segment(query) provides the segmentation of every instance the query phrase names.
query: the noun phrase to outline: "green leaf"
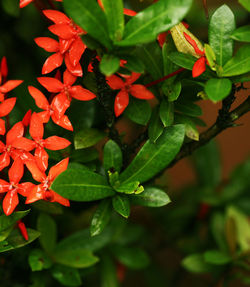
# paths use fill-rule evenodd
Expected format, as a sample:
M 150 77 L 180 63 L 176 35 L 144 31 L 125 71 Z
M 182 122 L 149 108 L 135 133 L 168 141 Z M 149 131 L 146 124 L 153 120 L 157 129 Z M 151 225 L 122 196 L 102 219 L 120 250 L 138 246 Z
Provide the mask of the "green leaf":
M 195 118 L 190 117 L 185 115 L 179 114 L 175 114 L 175 117 L 176 123 L 185 125 L 185 133 L 187 137 L 194 140 L 199 141 L 199 132 L 196 126 L 196 124 L 194 120 Z
M 197 117 L 202 115 L 202 109 L 197 105 L 190 101 L 182 99 L 182 100 L 176 102 L 175 105 L 176 110 L 177 110 L 186 115 L 193 117 Z
M 115 189 L 118 192 L 128 194 L 136 193 L 135 194 L 141 193 L 144 189 L 140 184 L 139 180 L 134 182 L 130 182 L 119 185 L 120 186 Z
M 55 222 L 51 216 L 47 214 L 41 213 L 38 218 L 37 223 L 37 228 L 38 230 L 41 234 L 39 240 L 44 250 L 49 253 L 52 253 L 56 245 L 57 237 L 57 227 Z
M 250 42 L 250 25 L 245 25 L 247 26 L 243 26 L 233 31 L 232 35 L 231 33 L 231 38 L 238 41 L 245 42 Z
M 29 255 L 28 259 L 29 263 L 30 266 L 32 271 L 40 271 L 44 269 L 47 269 L 51 267 L 52 263 L 50 259 L 43 250 L 39 249 L 33 249 Z
M 212 48 L 207 44 L 205 44 L 204 47 L 205 55 L 209 65 L 212 70 L 216 71 L 216 56 Z
M 245 45 L 240 48 L 239 49 L 234 57 L 229 60 L 223 67 L 222 75 L 220 76 L 227 77 L 234 76 L 246 73 L 250 71 L 250 45 Z
M 107 23 L 106 18 L 104 13 L 96 1 L 88 0 L 65 0 L 63 2 L 65 13 L 73 19 L 75 23 L 82 27 L 86 32 L 95 39 L 102 43 L 105 47 L 111 47 L 111 43 L 109 37 Z
M 241 5 L 249 12 L 250 12 L 250 0 L 238 0 Z
M 105 227 L 108 223 L 109 222 L 112 211 L 111 206 L 111 201 L 108 199 L 104 200 L 102 200 L 95 212 L 92 219 L 90 229 L 91 236 L 95 236 L 101 233 Z
M 112 259 L 108 254 L 104 254 L 101 258 L 101 287 L 117 287 L 119 286 L 118 281 L 116 267 Z
M 62 214 L 63 212 L 63 210 L 62 205 L 58 204 L 54 202 L 53 203 L 51 202 L 44 201 L 38 200 L 40 201 L 33 202 L 31 206 L 40 211 L 45 212 L 51 214 Z
M 143 73 L 145 69 L 144 63 L 138 57 L 134 55 L 126 55 L 121 57 L 128 62 L 125 64 L 125 68 L 126 68 L 132 72 L 141 73 Z
M 171 61 L 177 65 L 186 69 L 191 70 L 192 70 L 193 66 L 197 59 L 191 55 L 178 52 L 173 52 L 168 56 Z
M 212 268 L 212 267 L 209 263 L 205 262 L 203 254 L 193 254 L 185 258 L 184 259 L 182 262 L 182 266 L 189 271 L 195 273 L 204 273 L 211 272 Z
M 40 234 L 38 231 L 28 228 L 27 230 L 29 239 L 28 240 L 28 241 L 25 240 L 17 229 L 13 230 L 12 232 L 5 241 L 1 242 L 0 243 L 0 253 L 22 247 L 32 242 L 40 236 Z
M 232 57 L 233 51 L 233 41 L 230 37 L 235 28 L 235 18 L 233 13 L 227 5 L 223 5 L 217 9 L 212 16 L 210 21 L 209 28 L 209 43 L 214 52 L 216 56 L 217 63 L 222 66 Z
M 54 181 L 51 187 L 54 191 L 66 198 L 77 201 L 92 201 L 108 197 L 114 195 L 114 191 L 108 184 L 104 177 L 96 173 L 85 170 L 69 169 L 59 175 Z
M 132 195 L 130 196 L 130 200 L 132 204 L 137 205 L 152 207 L 160 207 L 166 205 L 171 202 L 171 201 L 167 194 L 162 190 L 158 188 L 154 187 L 146 187 L 144 191 L 140 194 L 136 195 Z
M 210 263 L 216 265 L 224 265 L 230 263 L 232 260 L 231 256 L 222 252 L 219 250 L 209 250 L 204 253 L 204 258 L 207 263 Z
M 148 101 L 132 98 L 131 98 L 129 102 L 129 104 L 124 113 L 129 119 L 138 124 L 145 125 L 147 124 L 150 118 L 151 114 L 151 108 L 149 103 L 148 102 Z
M 1 233 L 6 230 L 15 225 L 17 221 L 24 217 L 25 216 L 31 211 L 29 210 L 25 210 L 27 211 L 19 211 L 15 212 L 8 216 L 7 216 L 4 214 L 0 216 L 0 236 L 1 238 Z M 1 239 L 4 240 L 5 238 Z
M 100 70 L 104 75 L 109 76 L 110 76 L 115 73 L 119 69 L 120 65 L 120 59 L 117 57 L 113 55 L 111 55 L 105 54 L 102 58 L 100 64 Z
M 147 71 L 155 81 L 163 76 L 162 56 L 162 52 L 159 46 L 156 42 L 153 42 L 146 45 L 144 45 L 136 47 L 136 51 L 135 53 L 138 58 L 142 61 Z
M 122 216 L 126 218 L 128 218 L 130 213 L 130 203 L 128 197 L 125 195 L 117 195 L 112 198 L 112 203 L 113 207 L 117 213 L 118 213 Z
M 177 81 L 170 84 L 167 82 L 164 83 L 162 87 L 162 88 L 164 95 L 168 97 L 168 101 L 172 102 L 177 100 L 180 95 L 182 88 L 181 82 L 179 81 Z
M 104 7 L 104 11 L 106 15 L 109 32 L 110 39 L 113 41 L 119 41 L 122 39 L 124 27 L 123 3 L 122 0 L 102 0 L 102 1 Z
M 215 79 L 210 79 L 206 82 L 205 89 L 206 94 L 210 100 L 214 101 L 212 102 L 217 102 L 222 100 L 227 97 L 230 93 L 232 88 L 232 83 L 229 79 L 223 78 L 219 79 L 213 78 Z
M 127 168 L 120 176 L 120 182 L 127 182 L 138 181 L 142 183 L 148 180 L 154 176 L 167 166 L 174 158 L 179 151 L 183 142 L 185 130 L 183 125 L 177 125 L 166 128 L 156 143 L 153 143 L 148 140 L 143 146 L 131 163 Z
M 94 256 L 92 252 L 89 250 L 83 248 L 85 247 L 71 248 L 62 248 L 58 245 L 54 252 L 53 257 L 55 261 L 56 262 L 64 265 L 67 266 L 75 268 L 86 268 L 91 266 L 95 264 L 99 261 L 98 257 Z
M 159 33 L 169 30 L 173 26 L 180 22 L 184 17 L 188 11 L 192 3 L 192 0 L 180 0 L 172 1 L 166 0 L 162 0 L 150 6 L 135 16 L 126 24 L 124 32 L 124 39 L 120 42 L 116 43 L 117 45 L 126 46 L 130 46 L 143 43 L 147 43 L 153 41 Z
M 167 43 L 164 43 L 163 47 L 162 48 L 163 67 L 164 72 L 164 76 L 169 74 L 175 71 L 176 69 L 176 67 L 174 63 L 170 60 L 169 56 L 172 52 L 176 51 L 176 48 L 171 36 L 167 36 Z M 166 81 L 170 82 L 174 80 L 176 78 L 174 77 L 171 78 Z
M 57 264 L 55 264 L 51 270 L 51 273 L 54 278 L 63 285 L 66 286 L 81 286 L 82 284 L 81 278 L 78 270 L 74 268 L 72 268 Z
M 105 145 L 104 147 L 103 162 L 104 167 L 106 172 L 112 168 L 116 169 L 115 170 L 115 171 L 120 172 L 120 170 L 122 166 L 122 160 L 123 162 L 122 156 L 122 152 L 120 148 L 117 143 L 112 140 L 109 140 Z
M 140 248 L 135 248 L 119 246 L 115 246 L 112 250 L 115 256 L 118 260 L 120 262 L 126 266 L 132 269 L 141 269 L 145 268 L 149 265 L 150 261 L 148 256 L 144 250 Z
M 160 117 L 162 122 L 165 128 L 166 127 L 172 125 L 174 121 L 174 104 L 165 100 L 164 99 L 161 103 L 160 108 Z
M 160 137 L 164 130 L 164 127 L 160 118 L 159 112 L 159 108 L 157 107 L 155 107 L 151 116 L 150 123 L 149 121 L 148 135 L 151 142 L 155 143 L 159 137 Z
M 85 128 L 75 134 L 74 139 L 75 150 L 76 149 L 81 149 L 90 147 L 94 145 L 100 141 L 105 135 L 105 133 L 93 128 Z

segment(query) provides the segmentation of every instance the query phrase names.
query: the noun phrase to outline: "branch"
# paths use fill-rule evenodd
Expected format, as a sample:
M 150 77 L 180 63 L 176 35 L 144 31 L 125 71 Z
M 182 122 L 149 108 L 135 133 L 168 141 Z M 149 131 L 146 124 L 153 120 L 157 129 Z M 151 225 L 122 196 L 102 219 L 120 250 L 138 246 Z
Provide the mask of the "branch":
M 250 96 L 241 104 L 236 108 L 230 112 L 229 111 L 231 104 L 227 105 L 226 106 L 225 102 L 231 99 L 231 102 L 234 95 L 233 96 L 226 98 L 223 102 L 222 108 L 219 112 L 216 122 L 209 128 L 205 132 L 201 133 L 199 141 L 192 141 L 183 145 L 180 151 L 175 158 L 168 167 L 169 168 L 176 164 L 180 160 L 185 157 L 192 154 L 196 150 L 207 143 L 216 136 L 224 130 L 230 127 L 235 126 L 234 122 L 245 114 L 250 111 Z

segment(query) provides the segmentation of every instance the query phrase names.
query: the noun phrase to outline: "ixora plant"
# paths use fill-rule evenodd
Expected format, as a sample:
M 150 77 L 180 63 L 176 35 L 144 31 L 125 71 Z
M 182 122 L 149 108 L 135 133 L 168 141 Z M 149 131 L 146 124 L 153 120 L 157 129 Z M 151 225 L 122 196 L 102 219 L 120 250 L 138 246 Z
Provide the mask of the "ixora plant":
M 250 214 L 249 181 L 250 165 L 248 161 L 236 168 L 228 182 L 224 183 L 221 178 L 218 151 L 212 139 L 224 130 L 237 125 L 237 120 L 250 110 L 250 97 L 243 98 L 237 107 L 231 108 L 237 91 L 245 88 L 243 83 L 249 81 L 250 61 L 250 26 L 236 27 L 234 13 L 226 4 L 215 10 L 209 19 L 208 34 L 208 43 L 202 43 L 192 32 L 185 18 L 191 7 L 193 0 L 167 0 L 151 1 L 144 10 L 137 12 L 127 8 L 122 0 L 58 0 L 52 1 L 20 0 L 20 9 L 34 4 L 42 14 L 44 22 L 48 24 L 48 31 L 34 39 L 35 44 L 49 53 L 44 63 L 36 84 L 29 85 L 26 92 L 37 106 L 32 109 L 27 108 L 25 113 L 17 113 L 20 97 L 11 97 L 11 91 L 26 83 L 21 80 L 10 80 L 6 57 L 2 57 L 0 69 L 0 194 L 2 201 L 0 220 L 0 262 L 1 286 L 31 286 L 36 287 L 63 286 L 100 286 L 104 287 L 135 286 L 137 272 L 130 270 L 145 269 L 138 273 L 143 286 L 183 286 L 181 280 L 187 272 L 210 273 L 210 277 L 196 279 L 190 286 L 227 286 L 228 281 L 239 280 L 249 284 L 250 223 L 247 218 Z M 199 180 L 196 184 L 171 197 L 173 206 L 162 207 L 171 201 L 161 180 L 163 171 L 192 153 Z M 197 127 L 206 125 L 200 118 L 202 111 L 197 101 L 209 100 L 222 103 L 216 122 L 200 134 Z M 173 264 L 166 272 L 162 272 L 154 256 L 163 246 L 177 250 L 183 260 Z M 137 207 L 132 209 L 132 221 L 129 217 L 133 206 L 160 207 L 152 211 L 151 223 L 146 228 L 136 222 Z M 117 121 L 125 117 L 135 125 L 138 132 L 129 144 L 116 125 Z M 250 12 L 249 1 L 241 0 L 243 7 Z

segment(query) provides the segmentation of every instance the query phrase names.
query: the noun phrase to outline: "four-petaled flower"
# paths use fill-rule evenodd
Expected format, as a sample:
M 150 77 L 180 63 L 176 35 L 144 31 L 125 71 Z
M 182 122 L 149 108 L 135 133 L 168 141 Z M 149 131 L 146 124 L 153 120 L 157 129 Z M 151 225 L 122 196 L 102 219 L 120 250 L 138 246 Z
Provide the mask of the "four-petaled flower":
M 154 98 L 154 94 L 142 85 L 140 84 L 133 84 L 140 76 L 141 74 L 132 72 L 131 76 L 122 76 L 125 78 L 125 82 L 119 77 L 115 75 L 110 76 L 106 78 L 108 85 L 114 90 L 121 90 L 116 96 L 114 105 L 114 109 L 116 117 L 117 117 L 122 114 L 124 110 L 125 110 L 129 103 L 129 94 L 136 98 L 149 100 Z

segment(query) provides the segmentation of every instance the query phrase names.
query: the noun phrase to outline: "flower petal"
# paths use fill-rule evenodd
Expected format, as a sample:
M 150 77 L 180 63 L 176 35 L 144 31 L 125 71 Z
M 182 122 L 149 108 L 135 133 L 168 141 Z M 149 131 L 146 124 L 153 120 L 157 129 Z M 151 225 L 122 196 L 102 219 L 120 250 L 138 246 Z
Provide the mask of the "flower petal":
M 51 182 L 60 174 L 66 170 L 68 166 L 69 158 L 66 158 L 62 160 L 58 163 L 52 167 L 50 169 L 48 176 L 49 181 Z
M 129 16 L 133 16 L 137 15 L 137 12 L 134 11 L 130 9 L 124 8 L 123 11 L 124 14 Z
M 14 107 L 16 102 L 16 98 L 9 98 L 5 100 L 1 103 L 0 104 L 0 117 L 2 117 L 6 116 L 11 112 Z
M 8 81 L 0 87 L 0 92 L 3 93 L 7 93 L 12 90 L 16 88 L 18 86 L 24 81 L 22 80 L 10 80 Z
M 24 166 L 22 160 L 20 158 L 16 158 L 13 163 L 11 167 L 8 172 L 10 182 L 16 184 L 18 184 L 22 178 L 23 176 L 24 170 Z
M 32 112 L 30 108 L 26 113 L 22 120 L 22 122 L 25 127 L 29 126 L 31 118 L 31 117 Z
M 22 195 L 23 196 L 27 197 L 28 195 L 35 186 L 33 183 L 29 182 L 25 182 L 18 185 L 18 193 Z
M 12 214 L 12 213 L 15 209 L 19 202 L 18 195 L 17 196 L 17 191 L 18 190 L 14 189 L 10 191 L 9 191 L 6 195 L 3 201 L 3 209 L 4 213 L 8 216 L 8 215 Z
M 19 122 L 17 123 L 11 128 L 7 134 L 6 140 L 6 144 L 7 146 L 12 144 L 17 138 L 23 137 L 24 131 L 24 127 L 22 123 L 23 122 Z
M 132 72 L 132 74 L 128 77 L 124 77 L 126 78 L 125 85 L 130 85 L 134 83 L 141 75 L 142 74 L 138 73 Z
M 66 69 L 63 75 L 63 80 L 64 84 L 68 86 L 72 86 L 75 82 L 77 78 L 76 76 L 75 76 Z
M 118 89 L 122 89 L 125 85 L 125 84 L 121 78 L 117 76 L 113 75 L 112 76 L 106 77 L 107 84 L 109 85 L 111 89 L 117 90 Z
M 8 191 L 9 189 L 10 184 L 7 182 L 1 179 L 0 180 L 0 193 L 3 193 Z
M 56 24 L 48 27 L 49 31 L 61 38 L 67 40 L 71 39 L 75 34 L 75 32 L 72 27 L 68 24 Z
M 148 99 L 146 100 L 152 99 L 154 98 L 154 94 L 142 85 L 139 85 L 135 84 L 137 85 L 132 85 L 129 90 L 130 94 L 136 98 L 141 99 Z
M 47 37 L 38 37 L 34 39 L 34 40 L 38 46 L 44 49 L 45 51 L 50 52 L 58 52 L 59 50 L 59 43 L 54 39 Z
M 72 131 L 73 131 L 73 127 L 67 115 L 63 115 L 63 116 L 59 118 L 61 119 L 56 118 L 54 114 L 53 113 L 51 117 L 54 123 L 64 128 L 65 129 Z
M 50 9 L 46 10 L 43 10 L 43 12 L 45 16 L 56 24 L 69 23 L 70 23 L 70 19 L 63 13 L 59 11 L 55 10 L 51 10 Z
M 36 144 L 35 142 L 31 140 L 24 137 L 23 137 L 16 139 L 12 144 L 12 145 L 14 148 L 23 150 L 27 151 L 31 151 L 35 148 Z
M 37 113 L 33 113 L 31 117 L 30 126 L 29 130 L 31 137 L 35 140 L 39 140 L 43 138 L 44 130 L 43 122 L 41 118 Z
M 35 158 L 35 160 L 39 169 L 44 172 L 47 170 L 48 164 L 48 159 L 49 157 L 47 153 L 44 149 L 44 148 L 39 147 L 37 148 L 36 148 L 34 156 Z
M 201 75 L 206 69 L 206 58 L 204 57 L 200 57 L 195 63 L 192 70 L 192 75 L 193 77 L 197 77 Z
M 42 68 L 42 74 L 47 74 L 51 72 L 55 69 L 61 66 L 63 61 L 63 57 L 60 52 L 58 52 L 54 54 L 47 58 Z
M 10 157 L 8 153 L 6 152 L 4 152 L 4 153 L 0 155 L 0 171 L 4 169 L 5 167 L 9 166 L 10 162 Z
M 0 135 L 4 135 L 6 131 L 5 126 L 5 121 L 2 119 L 0 119 Z
M 78 85 L 76 86 L 71 87 L 70 91 L 70 95 L 74 98 L 82 101 L 86 101 L 94 99 L 97 96 L 88 90 L 83 88 L 82 86 Z
M 69 51 L 69 49 L 71 45 L 74 41 L 74 38 L 72 38 L 68 40 L 67 40 L 60 38 L 59 41 L 59 47 L 61 54 L 64 54 L 68 49 Z
M 37 106 L 41 109 L 45 110 L 49 109 L 49 103 L 47 99 L 43 93 L 41 91 L 36 88 L 32 86 L 28 86 L 28 89 L 30 94 L 33 98 L 34 99 Z
M 36 182 L 41 182 L 46 179 L 46 174 L 40 170 L 38 166 L 37 165 L 35 160 L 30 160 L 25 162 L 26 166 L 30 172 L 34 180 L 38 181 Z
M 63 88 L 63 84 L 57 79 L 49 77 L 41 77 L 37 78 L 38 82 L 50 92 L 55 93 L 59 93 Z
M 32 0 L 20 0 L 19 7 L 22 8 L 23 8 L 32 2 L 34 1 Z
M 76 66 L 74 66 L 72 65 L 69 58 L 69 53 L 66 53 L 64 59 L 65 64 L 70 73 L 71 73 L 75 76 L 78 77 L 82 77 L 83 73 L 82 68 L 79 62 Z
M 71 101 L 65 94 L 66 93 L 61 93 L 59 94 L 53 98 L 53 100 L 51 104 L 51 108 L 53 109 L 55 117 L 58 119 L 59 119 L 64 115 L 65 111 L 69 108 Z
M 74 42 L 72 44 L 69 50 L 69 58 L 72 65 L 75 66 L 79 63 L 80 59 L 86 48 L 86 46 L 83 42 L 79 36 L 78 36 Z
M 4 56 L 1 61 L 0 68 L 0 72 L 2 76 L 3 77 L 5 77 L 6 78 L 8 74 L 8 69 L 7 60 L 5 56 Z
M 120 116 L 126 108 L 128 106 L 129 102 L 129 95 L 126 90 L 121 90 L 117 95 L 115 99 L 114 108 L 115 113 L 116 117 Z
M 43 199 L 43 195 L 44 191 L 42 187 L 42 185 L 37 185 L 36 187 L 35 185 L 28 195 L 25 202 L 26 204 L 30 204 L 38 200 L 39 200 Z
M 70 205 L 70 204 L 69 200 L 63 197 L 57 193 L 51 190 L 51 191 L 53 194 L 53 198 L 52 202 L 58 202 L 58 203 L 67 207 L 71 206 Z
M 63 149 L 67 147 L 72 143 L 66 139 L 56 136 L 51 136 L 44 140 L 44 147 L 50 150 L 59 150 Z

